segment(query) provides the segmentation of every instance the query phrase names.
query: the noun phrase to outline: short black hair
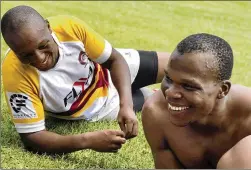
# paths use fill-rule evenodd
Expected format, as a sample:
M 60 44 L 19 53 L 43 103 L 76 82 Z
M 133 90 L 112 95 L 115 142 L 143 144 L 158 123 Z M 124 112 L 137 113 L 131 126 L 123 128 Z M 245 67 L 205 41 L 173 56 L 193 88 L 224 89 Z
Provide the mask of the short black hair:
M 4 38 L 7 32 L 14 32 L 21 29 L 24 26 L 28 24 L 36 24 L 40 22 L 44 22 L 44 18 L 34 9 L 31 7 L 23 5 L 21 5 L 10 9 L 4 14 L 1 20 L 1 31 Z
M 217 36 L 205 33 L 200 33 L 198 34 L 194 34 L 189 36 L 184 39 L 178 44 L 176 50 L 177 48 L 178 53 L 182 55 L 185 53 L 212 53 L 215 58 L 217 62 L 218 68 L 216 68 L 218 71 L 218 80 L 228 80 L 231 78 L 233 66 L 233 54 L 231 46 L 223 39 Z

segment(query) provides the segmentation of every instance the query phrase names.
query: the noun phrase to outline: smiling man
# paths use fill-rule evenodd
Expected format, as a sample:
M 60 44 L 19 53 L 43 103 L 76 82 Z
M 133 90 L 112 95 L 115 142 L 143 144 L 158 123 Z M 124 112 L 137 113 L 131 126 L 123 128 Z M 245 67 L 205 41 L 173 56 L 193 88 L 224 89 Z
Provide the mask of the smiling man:
M 12 117 L 13 122 L 25 146 L 31 150 L 40 152 L 55 153 L 66 153 L 84 149 L 92 149 L 96 151 L 107 152 L 116 152 L 121 147 L 125 140 L 137 136 L 138 130 L 138 122 L 134 111 L 140 111 L 145 99 L 150 93 L 139 90 L 145 86 L 160 82 L 164 76 L 164 67 L 166 60 L 169 56 L 167 53 L 158 53 L 154 51 L 143 51 L 131 49 L 116 49 L 106 40 L 92 29 L 84 22 L 74 17 L 68 16 L 59 16 L 51 17 L 46 20 L 35 10 L 28 6 L 18 6 L 11 9 L 4 14 L 1 21 L 1 29 L 3 37 L 10 49 L 7 53 L 2 65 L 2 71 L 4 90 L 6 98 Z M 49 115 L 58 118 L 71 120 L 82 119 L 87 121 L 118 120 L 121 130 L 105 130 L 74 135 L 60 135 L 46 130 L 45 123 L 45 111 Z
M 219 37 L 212 35 L 203 33 L 188 36 L 178 44 L 171 56 L 165 68 L 165 77 L 162 82 L 161 86 L 161 90 L 157 92 L 148 99 L 143 106 L 142 117 L 143 125 L 146 138 L 151 148 L 156 168 L 225 168 L 251 168 L 251 156 L 250 152 L 251 148 L 251 89 L 241 85 L 231 84 L 230 79 L 232 73 L 233 63 L 233 55 L 231 47 L 226 41 Z

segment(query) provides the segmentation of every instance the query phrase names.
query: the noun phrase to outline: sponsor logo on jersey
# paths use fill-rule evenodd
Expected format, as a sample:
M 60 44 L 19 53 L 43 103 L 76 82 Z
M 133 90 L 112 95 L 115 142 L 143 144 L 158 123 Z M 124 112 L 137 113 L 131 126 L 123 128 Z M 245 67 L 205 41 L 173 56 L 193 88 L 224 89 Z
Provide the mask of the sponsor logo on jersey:
M 23 93 L 17 93 L 7 92 L 7 95 L 11 109 L 12 113 L 14 119 L 19 119 L 32 118 L 36 118 L 37 116 L 37 115 L 33 106 L 32 102 L 29 97 L 29 96 Z
M 26 105 L 26 100 L 29 99 L 25 96 L 20 94 L 12 94 L 10 97 L 10 103 L 13 110 L 17 113 L 21 110 L 21 107 L 25 107 Z
M 85 89 L 85 85 L 89 84 L 88 83 L 88 81 L 90 77 L 93 73 L 93 70 L 91 66 L 89 68 L 89 73 L 87 78 L 80 78 L 78 81 L 74 82 L 72 89 L 66 96 L 64 99 L 64 104 L 66 108 L 69 102 L 69 104 L 74 104 L 82 93 L 83 93 Z
M 81 78 L 73 84 L 72 90 L 68 93 L 64 99 L 64 103 L 65 107 L 66 107 L 68 103 L 73 103 L 79 96 L 84 90 L 84 86 L 86 83 L 88 79 L 86 78 Z

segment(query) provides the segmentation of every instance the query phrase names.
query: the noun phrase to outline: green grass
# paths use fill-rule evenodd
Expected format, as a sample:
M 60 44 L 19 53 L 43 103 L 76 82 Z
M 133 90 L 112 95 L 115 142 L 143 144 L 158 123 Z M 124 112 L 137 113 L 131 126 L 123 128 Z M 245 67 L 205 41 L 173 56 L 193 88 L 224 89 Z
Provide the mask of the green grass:
M 76 16 L 86 21 L 89 25 L 112 43 L 114 47 L 131 48 L 150 50 L 166 51 L 171 52 L 180 40 L 191 34 L 201 32 L 206 32 L 220 36 L 229 42 L 233 48 L 235 59 L 232 82 L 242 84 L 247 86 L 251 86 L 251 72 L 249 66 L 251 62 L 251 31 L 249 23 L 251 19 L 251 2 L 212 2 L 208 1 L 204 2 L 187 2 L 183 1 L 179 2 L 170 2 L 166 1 L 156 2 L 143 1 L 111 2 L 106 1 L 104 2 L 95 1 L 91 2 L 83 1 L 76 2 L 58 1 L 53 2 L 45 1 L 35 2 L 9 1 L 5 1 L 1 3 L 1 16 L 9 9 L 14 6 L 24 4 L 32 6 L 36 9 L 45 17 L 61 14 L 67 14 Z M 138 116 L 140 124 L 139 135 L 138 137 L 127 142 L 119 152 L 115 154 L 107 154 L 90 151 L 80 151 L 62 156 L 53 157 L 45 155 L 37 155 L 24 151 L 18 135 L 10 119 L 2 90 L 2 100 L 1 111 L 2 115 L 1 124 L 1 167 L 5 169 L 13 168 L 46 169 L 52 168 L 55 169 L 104 168 L 154 168 L 150 151 L 143 134 L 140 113 Z M 86 123 L 82 121 L 78 122 L 58 121 L 52 119 L 48 119 L 47 124 L 49 130 L 62 134 L 74 134 L 101 129 L 120 129 L 116 122 L 110 122 Z M 1 37 L 1 56 L 2 60 L 7 47 Z

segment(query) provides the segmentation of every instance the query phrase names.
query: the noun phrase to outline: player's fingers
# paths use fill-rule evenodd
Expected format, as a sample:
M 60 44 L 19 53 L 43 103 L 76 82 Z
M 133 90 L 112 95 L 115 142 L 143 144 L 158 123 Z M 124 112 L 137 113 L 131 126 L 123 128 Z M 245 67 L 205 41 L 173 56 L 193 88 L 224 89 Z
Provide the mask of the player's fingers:
M 126 129 L 125 123 L 126 122 L 123 121 L 119 122 L 119 126 L 121 130 L 122 130 L 125 134 L 127 130 Z
M 122 137 L 123 139 L 125 137 L 125 133 L 121 130 L 111 130 L 111 135 L 118 136 Z
M 114 144 L 114 148 L 118 150 L 121 149 L 122 145 L 123 144 Z
M 125 122 L 124 121 L 120 121 L 118 122 L 121 130 L 122 131 L 125 133 L 126 133 L 126 129 Z
M 118 150 L 123 146 L 120 144 L 112 144 L 110 148 L 112 152 L 113 151 Z
M 133 128 L 133 122 L 132 121 L 128 121 L 127 123 L 126 121 L 126 130 L 127 128 L 126 136 L 131 136 Z
M 125 143 L 126 141 L 126 139 L 124 137 L 116 136 L 113 138 L 113 143 L 116 144 L 120 144 L 120 145 Z
M 132 137 L 134 137 L 138 135 L 138 122 L 136 122 L 138 121 L 134 122 L 132 132 Z
M 130 139 L 136 137 L 138 134 L 138 124 L 134 124 L 133 127 L 132 133 L 130 134 L 126 134 L 126 139 Z

